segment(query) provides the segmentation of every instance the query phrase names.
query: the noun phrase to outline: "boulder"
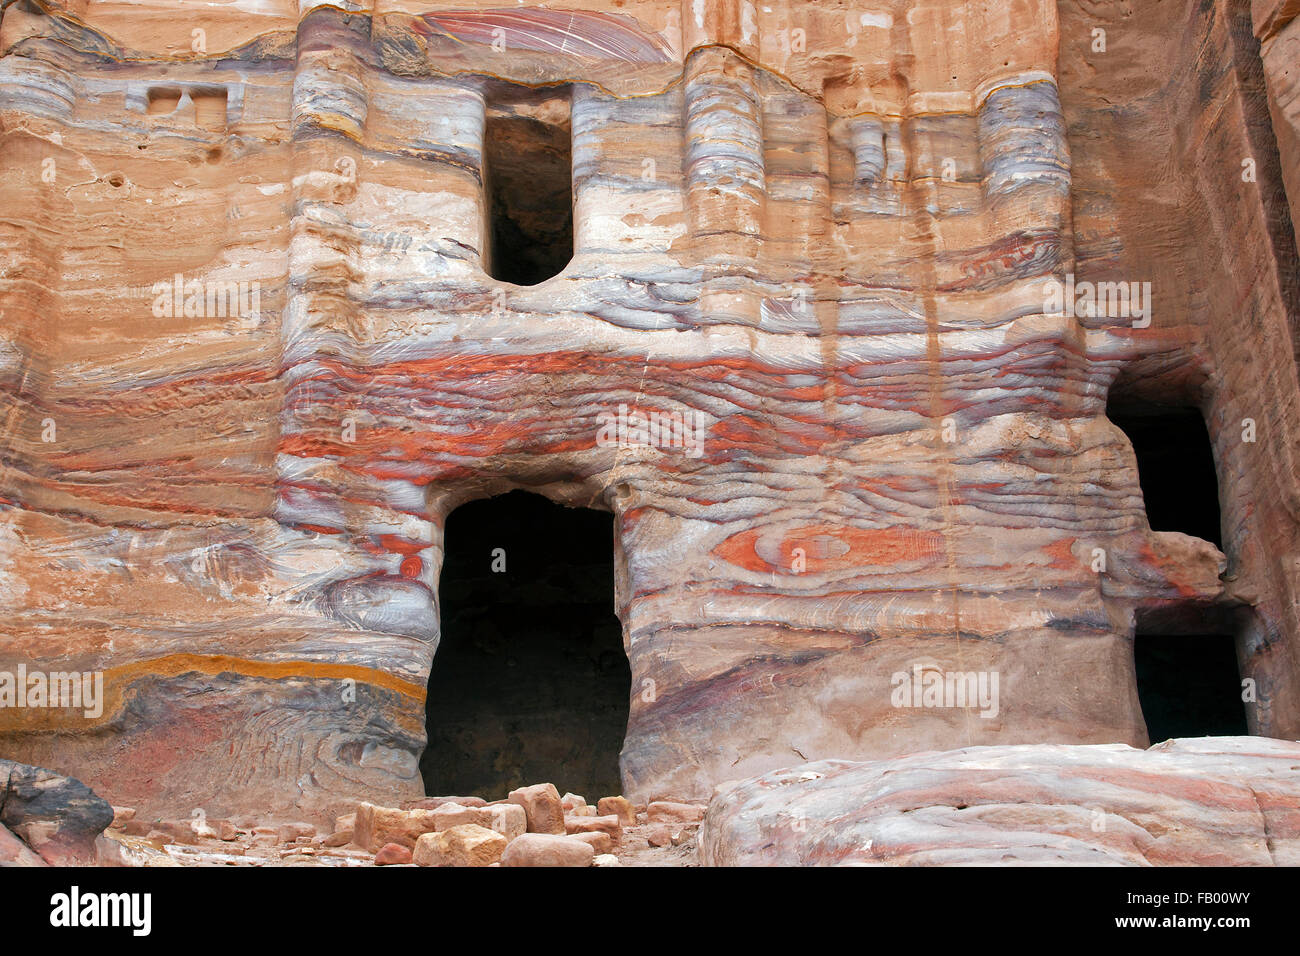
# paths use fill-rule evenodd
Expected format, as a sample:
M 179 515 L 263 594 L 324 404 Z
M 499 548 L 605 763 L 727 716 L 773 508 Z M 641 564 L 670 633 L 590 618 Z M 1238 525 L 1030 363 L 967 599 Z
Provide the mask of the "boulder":
M 560 795 L 553 784 L 545 783 L 522 788 L 510 792 L 508 800 L 523 807 L 526 813 L 528 833 L 549 834 L 562 834 L 566 832 L 563 807 Z
M 491 809 L 484 807 L 471 807 L 453 803 L 445 803 L 429 811 L 435 823 L 434 831 L 444 831 L 460 825 L 471 824 L 489 828 L 492 818 Z
M 113 819 L 110 825 L 113 828 L 120 828 L 127 822 L 133 819 L 136 812 L 135 808 L 123 807 L 117 807 L 112 807 L 113 813 Z
M 481 867 L 488 866 L 501 860 L 504 851 L 508 849 L 506 838 L 501 834 L 473 823 L 453 827 L 447 830 L 422 835 L 417 842 L 412 860 L 419 866 Z
M 596 854 L 611 853 L 614 847 L 614 841 L 608 833 L 597 831 L 577 832 L 569 834 L 567 838 L 581 841 L 591 845 Z
M 357 809 L 352 842 L 371 852 L 376 852 L 387 843 L 396 843 L 413 849 L 420 836 L 437 830 L 436 811 L 423 809 L 407 810 L 378 806 L 363 802 Z
M 0 759 L 0 781 L 4 782 L 0 795 L 0 823 L 21 840 L 47 863 L 54 865 L 91 865 L 96 859 L 95 841 L 97 836 L 112 823 L 115 814 L 111 805 L 78 780 L 60 775 L 50 770 Z
M 508 803 L 486 807 L 489 817 L 488 827 L 504 835 L 509 842 L 527 831 L 527 818 L 525 809 L 520 805 Z
M 44 860 L 4 826 L 0 826 L 0 868 L 7 867 L 43 867 L 48 865 Z
M 582 816 L 572 815 L 565 818 L 566 832 L 570 834 L 599 832 L 607 834 L 615 843 L 621 839 L 622 829 L 618 817 L 613 815 L 601 817 L 597 816 Z
M 405 801 L 400 805 L 403 810 L 418 809 L 435 809 L 446 804 L 455 804 L 468 807 L 482 807 L 488 805 L 483 798 L 475 796 L 434 796 Z
M 529 832 L 522 835 L 509 843 L 499 861 L 503 867 L 584 867 L 591 866 L 596 852 L 590 844 L 571 837 Z
M 680 843 L 684 829 L 684 824 L 655 823 L 647 825 L 644 832 L 644 836 L 650 846 L 663 847 Z
M 622 796 L 601 797 L 597 804 L 597 811 L 600 816 L 614 815 L 618 817 L 621 825 L 625 827 L 635 826 L 637 822 L 635 810 L 631 802 Z
M 413 860 L 413 855 L 410 848 L 394 843 L 384 845 L 375 855 L 375 862 L 376 866 L 410 864 Z

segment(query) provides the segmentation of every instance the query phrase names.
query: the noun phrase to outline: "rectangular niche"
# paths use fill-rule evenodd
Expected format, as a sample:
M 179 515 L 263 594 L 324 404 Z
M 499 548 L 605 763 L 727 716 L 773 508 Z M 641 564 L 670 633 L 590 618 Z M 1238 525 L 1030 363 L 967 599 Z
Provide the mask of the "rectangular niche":
M 173 117 L 182 121 L 190 121 L 199 128 L 217 132 L 227 130 L 228 91 L 224 86 L 198 86 L 183 88 L 172 86 L 157 86 L 148 88 L 146 95 L 146 110 L 149 115 Z
M 487 219 L 486 271 L 496 280 L 522 286 L 535 285 L 560 273 L 570 263 L 574 248 L 572 162 L 571 88 L 567 86 L 536 89 L 497 83 L 486 91 L 483 172 Z
M 195 87 L 190 93 L 194 106 L 195 125 L 203 129 L 214 131 L 225 131 L 227 124 L 228 95 L 225 87 Z
M 1205 633 L 1151 631 L 1139 625 L 1135 636 L 1134 657 L 1139 700 L 1152 745 L 1171 738 L 1213 736 L 1240 736 L 1249 734 L 1236 651 L 1237 638 L 1231 630 L 1213 627 L 1207 619 Z

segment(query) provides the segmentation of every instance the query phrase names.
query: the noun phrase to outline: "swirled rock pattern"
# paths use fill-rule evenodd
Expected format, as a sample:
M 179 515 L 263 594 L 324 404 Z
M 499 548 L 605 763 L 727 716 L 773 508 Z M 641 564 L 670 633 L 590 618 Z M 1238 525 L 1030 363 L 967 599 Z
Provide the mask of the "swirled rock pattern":
M 1295 190 L 1294 3 L 1146 4 L 1092 0 L 875 0 L 863 3 L 726 0 L 300 4 L 243 0 L 217 5 L 31 0 L 6 6 L 0 30 L 0 421 L 0 668 L 102 674 L 100 708 L 0 708 L 4 753 L 79 776 L 114 801 L 157 816 L 225 815 L 250 805 L 295 819 L 422 796 L 423 696 L 438 643 L 437 590 L 445 516 L 462 502 L 519 487 L 616 514 L 617 600 L 634 687 L 621 770 L 633 799 L 702 799 L 716 782 L 816 758 L 866 759 L 979 744 L 1148 743 L 1133 674 L 1134 615 L 1238 612 L 1241 675 L 1253 682 L 1252 734 L 1300 735 L 1295 247 L 1284 184 Z M 524 124 L 567 124 L 572 150 L 573 258 L 560 275 L 528 288 L 491 279 L 485 129 L 505 101 Z M 1223 546 L 1147 526 L 1132 447 L 1104 411 L 1112 391 L 1201 405 L 1215 446 L 1224 515 Z M 998 713 L 894 707 L 890 676 L 918 664 L 1000 676 Z M 1150 323 L 1064 312 L 1045 303 L 1046 279 L 1152 282 Z M 620 407 L 678 422 L 677 441 L 599 440 Z M 681 433 L 698 422 L 698 455 Z
M 1300 862 L 1300 744 L 1251 738 L 1173 739 L 1143 752 L 1123 745 L 976 747 L 868 763 L 828 760 L 786 768 L 720 790 L 711 801 L 700 836 L 701 860 L 706 865 L 958 865 L 1293 866 Z

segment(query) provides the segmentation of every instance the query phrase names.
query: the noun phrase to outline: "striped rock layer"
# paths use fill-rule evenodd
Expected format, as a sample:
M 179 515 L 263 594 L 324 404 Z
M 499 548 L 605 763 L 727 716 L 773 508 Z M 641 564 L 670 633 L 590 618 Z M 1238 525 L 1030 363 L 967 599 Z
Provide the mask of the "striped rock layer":
M 6 6 L 0 30 L 0 421 L 0 667 L 103 673 L 103 711 L 0 709 L 4 753 L 81 778 L 112 801 L 162 815 L 258 807 L 302 818 L 363 798 L 388 805 L 419 795 L 425 686 L 438 644 L 437 592 L 445 517 L 459 504 L 519 487 L 616 516 L 617 603 L 634 684 L 621 772 L 630 798 L 703 799 L 715 783 L 814 758 L 868 759 L 970 745 L 1148 743 L 1133 672 L 1134 619 L 1233 613 L 1253 734 L 1300 736 L 1295 248 L 1285 186 L 1296 201 L 1295 74 L 1279 51 L 1295 39 L 1294 3 L 1143 4 L 1088 0 L 871 0 L 861 3 L 724 0 L 346 5 L 21 2 Z M 489 277 L 484 121 L 504 93 L 542 115 L 562 100 L 572 143 L 574 256 L 560 276 L 522 288 Z M 1104 413 L 1110 393 L 1201 406 L 1215 444 L 1225 547 L 1147 526 L 1132 446 Z M 999 713 L 891 707 L 891 675 L 917 665 L 1000 674 Z M 1050 309 L 1043 283 L 1072 274 L 1080 281 L 1152 282 L 1151 324 Z M 702 451 L 597 442 L 602 418 L 623 406 L 701 422 Z M 233 288 L 240 306 L 222 310 L 206 293 Z
M 1294 866 L 1300 863 L 1300 744 L 1246 737 L 1174 739 L 1143 751 L 1120 745 L 1034 745 L 973 747 L 864 763 L 830 759 L 776 771 L 721 789 L 711 802 L 699 838 L 704 865 L 855 865 Z

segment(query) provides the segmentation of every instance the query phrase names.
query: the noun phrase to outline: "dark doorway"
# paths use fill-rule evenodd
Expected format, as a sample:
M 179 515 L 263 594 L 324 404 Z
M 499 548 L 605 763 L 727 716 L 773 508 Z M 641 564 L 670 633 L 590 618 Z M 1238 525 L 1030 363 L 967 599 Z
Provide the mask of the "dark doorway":
M 1156 531 L 1179 531 L 1211 542 L 1222 548 L 1217 476 L 1211 443 L 1202 413 L 1196 408 L 1149 405 L 1141 406 L 1118 405 L 1113 402 L 1107 408 L 1107 417 L 1125 432 L 1134 449 L 1149 526 Z
M 560 273 L 573 257 L 573 231 L 570 91 L 566 88 L 533 91 L 511 86 L 487 93 L 484 149 L 485 184 L 490 213 L 490 245 L 487 270 L 495 279 L 519 285 L 534 285 Z
M 595 799 L 621 792 L 618 760 L 628 722 L 631 675 L 614 606 L 613 516 L 605 512 L 565 508 L 537 495 L 516 492 L 463 505 L 449 516 L 445 531 L 446 554 L 439 587 L 441 638 L 431 669 L 426 710 L 428 745 L 420 764 L 428 795 L 474 795 L 493 800 L 520 786 L 548 782 Z
M 1134 651 L 1139 698 L 1152 744 L 1171 738 L 1232 735 L 1247 735 L 1248 729 L 1233 635 L 1229 633 L 1189 635 L 1152 635 L 1139 632 L 1136 637 Z

